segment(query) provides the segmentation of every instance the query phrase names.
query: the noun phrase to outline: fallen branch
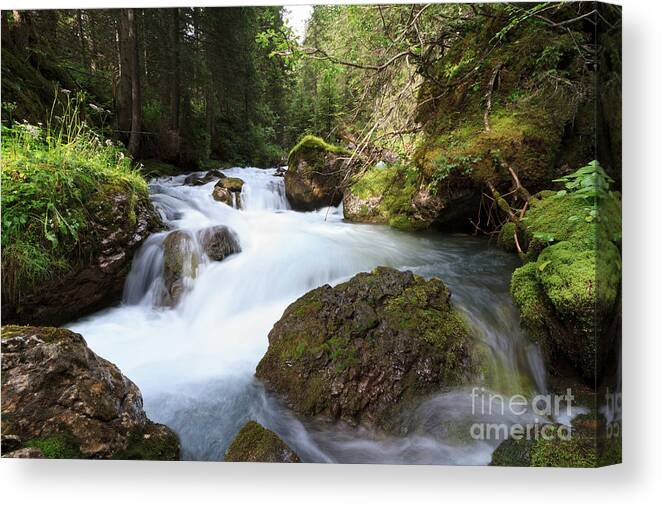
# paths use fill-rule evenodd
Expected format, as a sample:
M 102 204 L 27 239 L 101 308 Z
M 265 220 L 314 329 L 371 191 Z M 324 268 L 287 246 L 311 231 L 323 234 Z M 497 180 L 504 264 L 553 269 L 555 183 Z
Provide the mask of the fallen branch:
M 513 181 L 514 181 L 515 187 L 514 191 L 519 194 L 526 204 L 531 199 L 531 195 L 527 189 L 521 185 L 520 181 L 518 176 L 511 166 L 508 166 L 507 168 L 511 176 Z

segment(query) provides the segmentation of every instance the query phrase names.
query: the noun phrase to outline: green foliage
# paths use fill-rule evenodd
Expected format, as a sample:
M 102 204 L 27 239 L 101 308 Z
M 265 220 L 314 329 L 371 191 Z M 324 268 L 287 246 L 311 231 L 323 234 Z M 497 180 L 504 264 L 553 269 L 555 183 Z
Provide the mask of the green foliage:
M 3 126 L 2 159 L 2 269 L 3 295 L 16 299 L 22 291 L 29 290 L 43 281 L 61 274 L 69 269 L 77 251 L 88 220 L 86 205 L 90 198 L 105 185 L 117 186 L 146 197 L 146 184 L 131 162 L 118 147 L 109 142 L 104 142 L 81 120 L 79 100 L 66 95 L 62 116 L 54 117 L 46 127 L 17 122 L 12 128 Z
M 571 199 L 575 199 L 584 202 L 583 213 L 571 215 L 568 220 L 573 222 L 583 220 L 590 223 L 594 220 L 601 220 L 607 223 L 609 219 L 609 214 L 600 213 L 599 205 L 604 205 L 610 201 L 617 198 L 614 193 L 609 189 L 613 181 L 595 159 L 587 165 L 579 169 L 570 175 L 553 180 L 564 184 L 565 189 L 558 191 L 555 198 L 563 198 L 569 191 Z
M 436 168 L 428 185 L 429 189 L 435 194 L 437 191 L 440 183 L 453 173 L 459 173 L 465 176 L 470 175 L 473 169 L 474 164 L 478 163 L 482 159 L 482 155 L 465 155 L 461 154 L 449 159 L 447 155 L 443 153 L 439 153 L 435 158 L 433 162 Z
M 570 241 L 577 247 L 583 249 L 596 249 L 598 244 L 602 245 L 611 241 L 618 242 L 621 238 L 621 206 L 618 195 L 610 190 L 611 179 L 605 174 L 598 162 L 594 161 L 569 175 L 555 180 L 564 184 L 565 188 L 552 194 L 548 197 L 533 201 L 530 210 L 523 219 L 531 239 L 529 250 L 534 256 L 547 244 L 566 240 Z
M 57 434 L 51 436 L 29 440 L 25 442 L 24 447 L 40 449 L 45 457 L 51 459 L 80 459 L 82 456 L 79 446 L 72 437 L 61 434 Z

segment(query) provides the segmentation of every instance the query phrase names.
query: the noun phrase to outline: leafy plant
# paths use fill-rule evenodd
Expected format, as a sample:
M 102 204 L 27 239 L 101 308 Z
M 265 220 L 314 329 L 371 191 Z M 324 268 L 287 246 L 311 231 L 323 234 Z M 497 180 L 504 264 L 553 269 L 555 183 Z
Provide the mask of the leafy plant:
M 556 195 L 562 197 L 571 191 L 573 198 L 584 199 L 595 205 L 599 199 L 611 197 L 610 186 L 614 180 L 607 174 L 595 159 L 587 165 L 577 170 L 573 173 L 567 176 L 553 180 L 564 184 L 565 189 L 559 191 Z
M 80 117 L 84 96 L 62 93 L 59 102 L 53 105 L 51 118 L 47 125 L 32 125 L 26 122 L 2 127 L 2 163 L 1 170 L 2 192 L 2 296 L 14 299 L 44 281 L 66 271 L 77 254 L 82 234 L 87 225 L 88 217 L 87 204 L 92 196 L 105 186 L 122 187 L 130 192 L 146 194 L 146 183 L 120 148 L 109 141 L 103 142 Z M 55 116 L 55 110 L 63 112 Z
M 583 217 L 576 215 L 569 217 L 568 221 L 575 221 L 583 219 L 589 223 L 598 218 L 598 205 L 606 199 L 613 198 L 613 192 L 610 191 L 610 186 L 613 180 L 603 169 L 597 161 L 595 159 L 587 165 L 578 169 L 573 173 L 567 176 L 552 181 L 563 183 L 565 188 L 556 193 L 555 198 L 562 198 L 569 194 L 570 198 L 584 200 L 587 205 L 584 209 L 585 213 Z

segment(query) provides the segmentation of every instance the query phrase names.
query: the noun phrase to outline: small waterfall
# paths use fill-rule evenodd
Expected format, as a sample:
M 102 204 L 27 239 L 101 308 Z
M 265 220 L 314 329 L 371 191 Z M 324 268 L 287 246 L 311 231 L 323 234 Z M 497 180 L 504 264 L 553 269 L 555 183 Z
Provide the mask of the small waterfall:
M 162 275 L 163 267 L 163 248 L 162 246 L 166 233 L 159 233 L 151 236 L 146 240 L 138 254 L 134 258 L 130 274 L 127 279 L 124 288 L 122 300 L 123 304 L 130 305 L 134 305 L 139 304 L 148 293 L 153 292 L 154 285 L 158 283 Z
M 275 211 L 291 209 L 287 200 L 285 192 L 284 179 L 281 177 L 275 177 L 268 173 L 260 172 L 253 174 L 251 178 L 247 179 L 244 184 L 241 195 L 242 205 L 244 209 L 253 211 L 260 210 L 268 210 Z M 238 172 L 236 177 L 241 177 L 242 172 Z M 235 175 L 231 171 L 227 173 Z
M 344 223 L 341 206 L 302 214 L 289 209 L 283 179 L 274 169 L 236 168 L 222 170 L 225 175 L 242 179 L 241 210 L 216 201 L 211 196 L 215 182 L 197 186 L 184 185 L 186 175 L 156 179 L 149 184 L 152 202 L 169 230 L 151 235 L 136 255 L 125 286 L 122 305 L 84 319 L 69 326 L 84 335 L 94 351 L 116 363 L 141 389 L 149 417 L 172 427 L 180 434 L 185 459 L 219 459 L 244 420 L 254 418 L 279 433 L 306 461 L 481 464 L 489 461 L 495 443 L 457 441 L 449 431 L 473 420 L 465 389 L 442 393 L 405 415 L 409 436 L 382 438 L 364 430 L 317 421 L 301 421 L 271 396 L 254 378 L 255 367 L 268 347 L 267 334 L 289 304 L 308 291 L 326 283 L 335 284 L 381 265 L 411 270 L 425 277 L 440 277 L 450 287 L 454 304 L 464 313 L 491 362 L 490 388 L 503 393 L 545 391 L 545 372 L 538 348 L 531 344 L 520 328 L 518 314 L 509 295 L 510 276 L 518 263 L 516 257 L 489 246 L 486 241 L 462 235 L 408 234 L 382 226 Z M 164 244 L 171 231 L 179 231 L 191 240 L 184 243 L 189 269 L 176 305 L 164 306 L 161 299 L 166 286 Z M 221 225 L 234 231 L 242 252 L 214 262 L 200 249 L 199 233 Z M 515 416 L 505 413 L 505 422 Z

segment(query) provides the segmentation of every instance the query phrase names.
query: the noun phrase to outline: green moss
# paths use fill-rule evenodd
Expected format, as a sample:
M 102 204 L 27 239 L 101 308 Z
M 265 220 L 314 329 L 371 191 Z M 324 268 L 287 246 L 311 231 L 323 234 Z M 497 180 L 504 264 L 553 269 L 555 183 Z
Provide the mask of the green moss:
M 513 222 L 508 222 L 504 224 L 499 233 L 497 241 L 498 246 L 506 251 L 511 252 L 516 252 L 516 245 L 515 234 L 517 234 L 517 225 Z
M 491 461 L 489 464 L 493 466 L 504 466 L 527 467 L 531 466 L 531 452 L 535 442 L 531 440 L 521 439 L 517 440 L 513 439 L 507 439 L 500 444 L 493 452 Z
M 253 421 L 249 421 L 243 426 L 230 445 L 225 454 L 224 460 L 228 462 L 300 462 L 298 457 L 274 432 L 267 429 Z
M 29 326 L 7 325 L 8 326 L 3 326 L 1 331 L 2 341 L 8 340 L 14 337 L 19 336 L 35 335 L 41 340 L 47 343 L 57 343 L 70 338 L 72 332 L 67 329 L 54 327 L 37 327 Z
M 359 176 L 347 191 L 351 197 L 350 201 L 345 200 L 345 218 L 352 221 L 357 222 L 387 223 L 395 228 L 408 231 L 421 230 L 429 227 L 429 223 L 414 217 L 412 202 L 414 195 L 418 190 L 418 172 L 414 166 L 396 164 L 383 166 L 373 166 Z M 353 200 L 358 200 L 358 209 Z
M 550 440 L 538 439 L 532 449 L 531 454 L 531 466 L 536 467 L 557 467 L 580 468 L 591 468 L 597 466 L 597 455 L 595 441 L 592 437 L 584 434 L 574 434 L 570 440 L 562 440 L 558 439 Z
M 445 365 L 443 369 L 443 383 L 450 385 L 458 383 L 465 372 L 457 371 L 456 366 L 458 351 L 464 349 L 467 339 L 470 335 L 468 327 L 462 316 L 449 306 L 440 307 L 436 301 L 439 292 L 449 298 L 447 289 L 440 280 L 434 278 L 425 283 L 420 277 L 418 284 L 414 284 L 403 291 L 401 295 L 389 299 L 384 306 L 384 317 L 388 325 L 395 329 L 409 330 L 418 337 L 422 339 L 426 345 L 425 355 L 441 358 L 441 363 Z
M 590 434 L 573 430 L 571 438 L 567 439 L 557 438 L 558 425 L 549 425 L 544 429 L 557 437 L 550 439 L 544 439 L 541 435 L 537 438 L 529 439 L 525 438 L 517 440 L 511 438 L 504 441 L 494 451 L 490 465 L 497 466 L 546 467 L 589 468 L 598 466 L 597 451 L 594 438 Z
M 288 164 L 293 167 L 295 157 L 296 157 L 303 153 L 316 152 L 340 154 L 348 154 L 349 152 L 343 148 L 329 143 L 318 137 L 311 135 L 306 135 L 290 150 L 288 158 Z
M 520 311 L 523 326 L 528 329 L 534 339 L 541 343 L 546 351 L 559 350 L 579 369 L 585 378 L 596 378 L 598 363 L 599 339 L 603 323 L 613 312 L 620 293 L 621 273 L 621 257 L 617 244 L 621 224 L 619 199 L 613 194 L 600 203 L 596 216 L 584 199 L 575 198 L 571 193 L 551 193 L 533 201 L 525 219 L 529 263 L 516 270 L 512 276 L 511 293 Z
M 521 321 L 524 326 L 530 333 L 531 337 L 534 341 L 543 343 L 547 337 L 546 316 L 548 312 L 547 306 L 540 283 L 537 277 L 538 268 L 536 263 L 528 263 L 514 271 L 511 281 L 511 293 L 514 301 L 519 309 L 521 317 Z
M 351 190 L 353 194 L 362 199 L 384 196 L 393 184 L 399 170 L 397 166 L 391 165 L 381 167 L 374 166 L 365 171 L 355 183 L 351 185 Z
M 619 241 L 621 233 L 621 205 L 617 195 L 607 199 L 600 203 L 596 210 L 596 218 L 591 215 L 594 208 L 586 204 L 585 200 L 575 198 L 570 194 L 561 195 L 555 192 L 544 192 L 536 195 L 523 219 L 527 232 L 528 250 L 530 257 L 534 260 L 542 249 L 550 244 L 569 240 L 578 250 L 596 250 L 599 244 Z
M 411 217 L 406 215 L 398 215 L 391 217 L 388 223 L 393 228 L 405 231 L 414 231 L 423 230 L 429 227 L 428 223 Z
M 25 442 L 24 447 L 30 447 L 40 449 L 45 457 L 51 459 L 79 459 L 83 457 L 78 444 L 72 437 L 62 434 L 56 434 L 47 437 L 32 439 Z

